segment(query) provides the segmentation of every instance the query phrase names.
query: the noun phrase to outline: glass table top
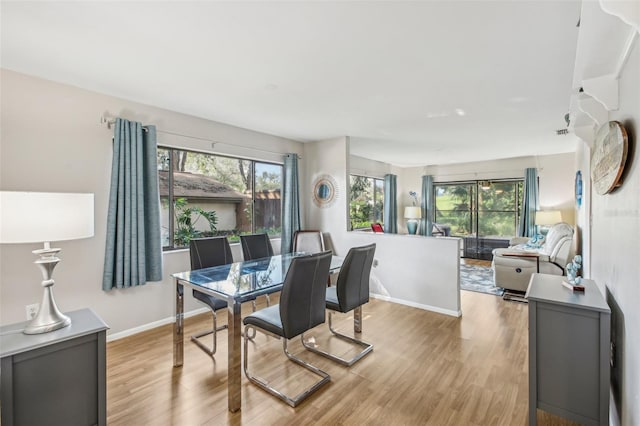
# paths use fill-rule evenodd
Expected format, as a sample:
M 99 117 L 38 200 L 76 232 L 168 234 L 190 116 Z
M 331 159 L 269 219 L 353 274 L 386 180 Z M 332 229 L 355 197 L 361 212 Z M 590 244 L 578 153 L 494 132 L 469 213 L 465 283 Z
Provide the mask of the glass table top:
M 253 299 L 257 296 L 277 291 L 280 289 L 293 258 L 309 255 L 308 253 L 298 252 L 235 263 L 208 268 L 172 274 L 172 276 L 183 283 L 187 283 L 189 286 L 215 296 L 222 295 L 240 302 Z M 330 271 L 339 270 L 344 260 L 342 257 L 332 256 Z

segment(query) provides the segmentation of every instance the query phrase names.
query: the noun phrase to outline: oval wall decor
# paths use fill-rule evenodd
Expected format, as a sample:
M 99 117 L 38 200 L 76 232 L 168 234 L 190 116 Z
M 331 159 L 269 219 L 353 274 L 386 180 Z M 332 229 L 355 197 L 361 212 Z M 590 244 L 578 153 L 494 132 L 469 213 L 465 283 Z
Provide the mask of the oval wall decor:
M 575 195 L 576 205 L 579 209 L 581 207 L 582 203 L 583 188 L 583 184 L 582 175 L 580 170 L 579 169 L 576 173 L 575 182 Z
M 337 196 L 337 184 L 334 178 L 328 175 L 320 175 L 315 181 L 313 188 L 313 201 L 317 206 L 322 208 L 330 206 L 335 200 Z
M 597 193 L 601 195 L 607 194 L 620 185 L 620 180 L 625 166 L 628 149 L 628 139 L 626 131 L 622 125 L 616 121 L 611 121 L 601 126 L 596 135 L 591 156 L 591 177 L 593 185 Z

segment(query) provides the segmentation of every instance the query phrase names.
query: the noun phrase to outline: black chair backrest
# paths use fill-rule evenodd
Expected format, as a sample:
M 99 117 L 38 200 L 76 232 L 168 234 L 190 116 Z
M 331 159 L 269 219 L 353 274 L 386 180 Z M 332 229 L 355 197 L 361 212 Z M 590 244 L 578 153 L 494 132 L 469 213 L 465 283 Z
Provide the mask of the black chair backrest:
M 350 249 L 344 261 L 339 273 L 336 285 L 336 290 L 340 312 L 348 312 L 369 301 L 369 280 L 375 252 L 376 243 L 365 246 L 355 247 Z
M 233 263 L 233 258 L 229 243 L 226 237 L 213 237 L 209 238 L 190 239 L 190 250 L 191 270 L 195 270 L 200 269 Z
M 267 233 L 260 234 L 242 235 L 240 237 L 244 260 L 250 260 L 273 256 L 273 250 Z
M 325 322 L 326 288 L 332 256 L 330 250 L 316 254 L 294 258 L 285 278 L 281 292 L 280 301 L 280 314 L 285 338 L 290 339 L 320 324 Z

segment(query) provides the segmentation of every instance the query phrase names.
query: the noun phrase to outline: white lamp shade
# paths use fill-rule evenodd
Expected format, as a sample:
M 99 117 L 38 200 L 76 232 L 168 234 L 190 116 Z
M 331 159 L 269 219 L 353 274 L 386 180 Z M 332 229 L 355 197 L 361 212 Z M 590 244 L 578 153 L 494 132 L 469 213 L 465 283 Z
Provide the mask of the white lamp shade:
M 405 207 L 404 216 L 407 219 L 420 219 L 421 217 L 421 208 L 416 206 L 408 206 L 410 207 Z
M 547 226 L 562 222 L 561 212 L 558 210 L 546 210 L 542 211 L 536 211 L 535 224 L 538 225 Z
M 1 191 L 0 196 L 0 243 L 36 243 L 71 240 L 92 237 L 94 233 L 94 194 L 61 193 L 19 192 Z

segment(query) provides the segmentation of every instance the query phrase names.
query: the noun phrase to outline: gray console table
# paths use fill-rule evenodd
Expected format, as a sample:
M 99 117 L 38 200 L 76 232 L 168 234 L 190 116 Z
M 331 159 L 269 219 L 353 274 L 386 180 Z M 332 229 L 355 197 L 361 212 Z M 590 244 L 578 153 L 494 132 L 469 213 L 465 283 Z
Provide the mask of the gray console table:
M 537 425 L 537 408 L 586 425 L 608 425 L 610 377 L 609 362 L 610 328 L 610 309 L 594 281 L 583 280 L 585 292 L 574 292 L 561 284 L 565 277 L 545 274 L 532 274 L 527 292 L 529 315 L 529 425 Z
M 48 333 L 33 335 L 22 334 L 26 322 L 0 327 L 0 386 L 1 422 L 2 426 L 35 425 L 106 425 L 106 331 L 108 327 L 90 308 L 66 313 L 72 321 L 70 326 Z

